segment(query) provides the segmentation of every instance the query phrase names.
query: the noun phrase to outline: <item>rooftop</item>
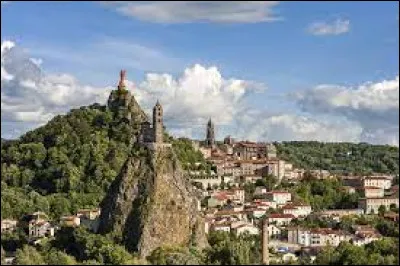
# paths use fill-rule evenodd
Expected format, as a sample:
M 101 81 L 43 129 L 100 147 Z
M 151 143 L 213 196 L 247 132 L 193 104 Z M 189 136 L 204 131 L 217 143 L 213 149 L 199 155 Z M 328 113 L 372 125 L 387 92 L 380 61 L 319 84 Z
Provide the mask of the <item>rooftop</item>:
M 271 214 L 267 216 L 269 217 L 267 218 L 274 218 L 272 219 L 279 218 L 295 218 L 295 216 L 291 214 Z
M 284 191 L 271 191 L 267 192 L 267 194 L 292 194 L 290 192 Z

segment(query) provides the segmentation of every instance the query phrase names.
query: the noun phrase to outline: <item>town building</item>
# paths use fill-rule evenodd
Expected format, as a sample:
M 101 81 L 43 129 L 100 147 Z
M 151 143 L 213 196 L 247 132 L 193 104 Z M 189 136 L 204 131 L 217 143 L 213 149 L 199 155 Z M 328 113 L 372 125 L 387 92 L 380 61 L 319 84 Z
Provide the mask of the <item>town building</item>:
M 240 142 L 235 144 L 234 149 L 233 147 L 233 152 L 236 157 L 242 160 L 253 160 L 265 158 L 268 158 L 268 146 L 264 143 L 258 143 L 247 141 L 242 141 Z
M 243 224 L 242 224 L 236 227 L 232 228 L 236 235 L 238 236 L 245 233 L 252 235 L 258 235 L 259 233 L 259 228 L 251 224 L 247 223 Z
M 362 183 L 363 181 L 362 185 L 365 187 L 379 187 L 383 189 L 390 189 L 392 183 L 392 179 L 386 176 L 369 176 L 371 177 L 367 177 L 363 178 Z
M 1 233 L 12 232 L 17 228 L 17 223 L 19 223 L 15 220 L 7 219 L 3 219 L 5 220 L 1 220 Z
M 384 192 L 385 192 L 383 187 L 369 186 L 365 186 L 357 189 L 363 197 L 368 198 L 379 198 L 384 197 Z
M 76 217 L 80 218 L 80 224 L 86 227 L 90 230 L 94 232 L 97 232 L 99 226 L 100 220 L 100 216 L 101 212 L 100 208 L 95 208 L 93 209 L 84 209 L 78 210 Z
M 278 204 L 285 204 L 290 201 L 291 201 L 291 193 L 284 191 L 271 191 L 267 193 L 266 192 L 267 199 L 268 199 L 277 203 Z
M 397 197 L 385 197 L 383 198 L 363 198 L 359 200 L 358 205 L 359 208 L 363 209 L 366 214 L 377 214 L 380 206 L 384 206 L 387 210 L 389 210 L 391 205 L 395 205 L 398 209 L 399 205 L 399 198 Z
M 364 214 L 364 210 L 362 209 L 332 209 L 330 210 L 325 210 L 317 213 L 317 215 L 325 217 L 337 217 L 352 216 L 352 215 L 356 216 L 360 216 Z
M 270 238 L 276 238 L 280 236 L 282 231 L 280 227 L 279 227 L 274 224 L 269 224 L 268 227 L 268 233 Z
M 219 186 L 220 186 L 222 181 L 222 177 L 215 174 L 213 174 L 209 175 L 200 177 L 192 177 L 191 180 L 192 183 L 196 183 L 201 184 L 201 185 L 203 189 L 207 189 L 208 187 Z
M 385 190 L 387 190 L 391 188 L 392 182 L 392 177 L 386 176 L 365 176 L 361 177 L 357 176 L 346 176 L 342 177 L 342 179 L 344 186 L 351 186 L 356 188 L 363 187 L 379 187 Z
M 62 216 L 60 219 L 60 225 L 66 227 L 76 227 L 80 226 L 80 218 L 76 216 L 72 215 L 73 216 Z
M 254 195 L 263 195 L 267 194 L 267 189 L 263 186 L 258 186 L 255 188 Z
M 55 228 L 47 221 L 43 219 L 34 219 L 29 222 L 29 237 L 32 238 L 52 237 L 54 234 Z
M 268 223 L 270 224 L 274 224 L 278 226 L 282 226 L 287 225 L 294 219 L 295 219 L 295 216 L 291 214 L 269 214 L 268 216 L 267 214 Z
M 235 140 L 229 135 L 230 136 L 226 136 L 224 139 L 224 144 L 231 146 L 233 146 L 235 144 Z
M 213 224 L 211 227 L 211 231 L 218 231 L 227 232 L 231 232 L 231 224 L 229 223 L 222 223 L 220 224 Z
M 296 218 L 301 217 L 305 217 L 311 214 L 312 210 L 311 205 L 303 204 L 286 204 L 286 205 L 282 207 L 284 215 L 285 214 L 291 214 L 295 216 Z
M 328 245 L 333 246 L 337 246 L 343 241 L 349 241 L 353 238 L 351 235 L 340 230 L 334 230 L 330 228 L 319 228 L 311 229 L 296 227 L 292 228 L 288 228 L 288 242 L 291 243 L 298 244 L 302 245 L 306 247 L 311 247 L 326 246 Z

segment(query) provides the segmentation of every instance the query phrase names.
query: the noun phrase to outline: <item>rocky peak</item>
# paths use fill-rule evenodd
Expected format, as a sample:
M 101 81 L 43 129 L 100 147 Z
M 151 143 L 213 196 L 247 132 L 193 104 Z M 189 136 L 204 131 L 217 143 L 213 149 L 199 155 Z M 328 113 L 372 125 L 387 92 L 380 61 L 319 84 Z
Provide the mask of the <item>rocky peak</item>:
M 185 246 L 194 245 L 202 248 L 207 245 L 204 229 L 204 222 L 199 210 L 200 203 L 195 195 L 189 182 L 183 171 L 172 147 L 166 147 L 162 149 L 151 150 L 141 146 L 137 142 L 133 144 L 132 156 L 128 158 L 120 173 L 114 181 L 101 205 L 102 210 L 99 229 L 100 233 L 111 233 L 123 242 L 129 250 L 138 252 L 141 257 L 146 257 L 156 248 L 166 245 L 173 245 Z M 148 122 L 148 118 L 130 92 L 120 88 L 111 92 L 107 106 L 117 114 L 129 120 L 132 126 L 137 126 L 144 122 Z

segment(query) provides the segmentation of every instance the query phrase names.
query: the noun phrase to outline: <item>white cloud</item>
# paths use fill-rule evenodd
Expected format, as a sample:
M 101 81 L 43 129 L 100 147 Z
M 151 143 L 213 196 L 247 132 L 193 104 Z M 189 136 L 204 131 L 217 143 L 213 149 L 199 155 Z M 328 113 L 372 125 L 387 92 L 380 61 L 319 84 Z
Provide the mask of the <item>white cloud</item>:
M 158 23 L 181 23 L 202 22 L 225 23 L 246 23 L 269 22 L 280 20 L 281 18 L 275 15 L 273 8 L 278 5 L 279 1 L 234 1 L 230 2 L 218 1 L 157 1 L 150 2 L 130 1 L 125 2 L 121 1 L 104 1 L 104 5 L 115 7 L 117 11 L 125 15 L 133 17 L 140 20 Z
M 351 89 L 330 85 L 322 85 L 312 90 L 298 94 L 294 97 L 303 110 L 314 115 L 306 116 L 284 113 L 268 113 L 253 108 L 247 101 L 247 97 L 255 93 L 265 90 L 265 85 L 239 79 L 224 77 L 217 67 L 207 67 L 197 64 L 177 76 L 166 73 L 148 73 L 142 82 L 134 83 L 128 80 L 127 85 L 143 108 L 150 114 L 155 101 L 159 99 L 164 108 L 167 129 L 175 135 L 202 138 L 204 137 L 206 120 L 210 117 L 215 121 L 217 134 L 220 139 L 229 134 L 235 137 L 253 140 L 308 140 L 331 141 L 368 141 L 398 145 L 398 78 L 374 84 L 370 83 L 364 84 L 355 89 Z M 105 105 L 109 93 L 117 83 L 118 76 L 116 72 L 112 87 L 103 86 L 96 87 L 83 84 L 70 74 L 47 74 L 36 64 L 32 62 L 31 57 L 11 42 L 2 42 L 1 68 L 13 79 L 1 79 L 1 122 L 8 130 L 2 128 L 2 137 L 20 133 L 46 122 L 57 114 L 62 114 L 73 108 L 98 102 Z M 320 113 L 338 116 L 336 120 L 317 119 L 315 115 Z
M 356 88 L 349 88 L 332 85 L 320 85 L 313 89 L 298 93 L 294 95 L 297 102 L 304 111 L 315 114 L 328 114 L 346 118 L 351 121 L 359 123 L 363 129 L 362 137 L 363 141 L 378 143 L 387 143 L 399 145 L 399 78 L 398 76 L 391 80 L 385 80 L 380 82 L 374 83 L 369 82 L 361 85 Z
M 1 88 L 1 115 L 2 121 L 27 122 L 43 123 L 47 121 L 57 114 L 65 112 L 71 108 L 76 107 L 98 101 L 103 103 L 108 95 L 110 88 L 96 88 L 89 86 L 81 85 L 74 77 L 65 74 L 61 75 L 45 75 L 37 64 L 33 63 L 29 56 L 22 51 L 11 42 L 6 41 L 1 44 L 1 67 L 2 71 Z M 3 72 L 7 73 L 4 79 Z
M 6 71 L 3 66 L 4 64 L 4 56 L 2 56 L 16 45 L 13 42 L 9 41 L 3 41 L 1 45 L 1 81 L 9 81 L 13 79 L 13 76 Z
M 336 21 L 330 22 L 325 22 L 317 21 L 319 22 L 314 22 L 307 28 L 308 32 L 314 35 L 320 36 L 325 35 L 338 35 L 343 34 L 349 32 L 350 28 L 350 22 L 349 20 L 339 19 L 334 20 Z
M 232 122 L 239 106 L 243 105 L 243 100 L 247 95 L 256 91 L 252 84 L 243 80 L 233 79 L 224 79 L 219 71 L 216 67 L 211 67 L 207 68 L 197 64 L 191 68 L 187 68 L 180 78 L 175 78 L 168 74 L 162 74 L 150 73 L 146 75 L 145 79 L 138 87 L 135 94 L 142 105 L 150 109 L 157 98 L 162 103 L 165 111 L 165 120 L 170 122 L 175 125 L 186 126 L 205 124 L 209 117 L 213 117 L 216 122 L 220 124 L 228 124 Z
M 42 64 L 43 60 L 39 58 L 30 58 L 30 59 L 32 62 L 33 63 L 38 66 L 40 66 Z
M 177 129 L 193 125 L 203 125 L 209 117 L 213 117 L 218 123 L 230 123 L 233 119 L 237 108 L 248 93 L 260 92 L 261 84 L 237 79 L 224 79 L 216 67 L 207 68 L 200 65 L 195 65 L 185 70 L 181 77 L 175 78 L 169 74 L 148 73 L 142 83 L 135 87 L 132 82 L 126 81 L 140 103 L 149 113 L 157 98 L 161 101 L 164 106 L 166 115 L 165 119 L 170 127 Z M 2 63 L 1 67 L 16 78 L 12 79 L 2 79 L 1 103 L 2 121 L 27 122 L 33 122 L 42 123 L 47 121 L 56 114 L 64 113 L 72 108 L 97 102 L 104 104 L 112 87 L 94 87 L 81 84 L 73 76 L 66 74 L 44 74 L 38 65 L 21 49 L 10 42 L 2 42 Z
M 322 122 L 312 118 L 293 114 L 269 114 L 258 111 L 254 111 L 252 112 L 248 112 L 244 115 L 238 116 L 238 123 L 240 126 L 237 131 L 237 135 L 243 139 L 279 141 L 287 141 L 296 140 L 300 141 L 311 140 L 327 142 L 340 142 L 342 141 L 355 142 L 359 141 L 362 129 L 357 124 L 351 123 L 347 123 L 345 127 L 343 123 L 335 122 Z

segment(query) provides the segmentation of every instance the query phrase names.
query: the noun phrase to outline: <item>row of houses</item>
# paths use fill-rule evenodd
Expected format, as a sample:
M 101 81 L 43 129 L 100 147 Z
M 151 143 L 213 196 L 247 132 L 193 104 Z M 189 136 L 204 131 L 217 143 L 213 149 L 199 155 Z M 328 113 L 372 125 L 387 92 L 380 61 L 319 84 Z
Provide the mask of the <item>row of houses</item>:
M 381 206 L 384 206 L 386 210 L 389 210 L 392 206 L 399 207 L 398 187 L 397 186 L 397 190 L 392 187 L 393 176 L 376 176 L 346 176 L 341 178 L 344 185 L 348 192 L 352 193 L 357 192 L 364 198 L 359 199 L 358 205 L 359 209 L 363 209 L 365 214 L 377 214 Z
M 326 246 L 328 245 L 333 246 L 337 246 L 343 241 L 350 242 L 358 246 L 368 244 L 381 238 L 382 236 L 374 229 L 368 226 L 356 226 L 353 234 L 340 230 L 335 230 L 331 228 L 316 228 L 314 229 L 297 227 L 291 228 L 287 228 L 288 236 L 288 242 L 301 245 L 305 247 L 313 247 Z
M 198 142 L 193 142 L 193 146 L 195 149 L 200 151 L 207 160 L 216 166 L 216 175 L 223 177 L 231 177 L 231 182 L 255 182 L 259 179 L 268 174 L 271 174 L 277 177 L 281 180 L 284 178 L 291 180 L 296 179 L 300 179 L 304 172 L 304 170 L 298 169 L 293 169 L 293 165 L 277 158 L 276 151 L 276 147 L 270 143 L 259 143 L 247 141 L 242 141 L 237 143 L 229 141 L 223 145 L 218 146 L 200 146 Z M 211 182 L 201 181 L 201 183 L 210 183 Z
M 50 222 L 48 216 L 43 212 L 37 212 L 24 216 L 20 221 L 9 219 L 1 220 L 1 233 L 9 233 L 14 231 L 18 228 L 26 230 L 30 239 L 34 240 L 46 237 L 50 237 L 54 236 L 56 230 L 61 226 L 74 227 L 83 225 L 87 227 L 92 231 L 96 231 L 98 227 L 99 221 L 100 209 L 96 208 L 97 209 L 86 209 L 78 210 L 77 214 L 73 216 L 65 216 L 61 217 L 59 223 Z

